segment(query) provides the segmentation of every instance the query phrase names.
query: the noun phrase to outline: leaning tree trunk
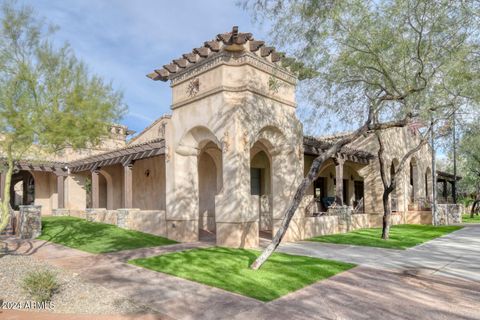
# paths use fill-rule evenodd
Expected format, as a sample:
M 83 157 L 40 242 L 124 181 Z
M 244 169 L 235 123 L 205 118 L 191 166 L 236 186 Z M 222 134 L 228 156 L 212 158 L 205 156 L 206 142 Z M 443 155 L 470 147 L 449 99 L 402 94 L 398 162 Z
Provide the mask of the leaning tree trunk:
M 2 200 L 0 216 L 0 233 L 6 228 L 9 222 L 10 216 L 10 195 L 11 179 L 13 174 L 14 164 L 13 159 L 11 153 L 11 146 L 7 151 L 7 169 L 5 177 L 4 192 L 2 196 Z
M 480 200 L 475 200 L 472 206 L 470 217 L 473 218 L 474 218 L 474 216 L 475 212 L 478 216 L 479 213 L 475 211 L 480 211 L 480 210 L 477 210 L 480 209 Z M 478 206 L 478 209 L 477 208 Z
M 271 243 L 267 247 L 258 258 L 254 261 L 250 267 L 251 269 L 256 270 L 260 268 L 265 261 L 266 261 L 279 245 L 287 230 L 290 222 L 294 214 L 298 208 L 305 194 L 308 187 L 312 184 L 318 173 L 321 166 L 324 162 L 326 158 L 324 154 L 323 156 L 318 157 L 314 160 L 310 169 L 306 177 L 302 181 L 296 191 L 293 199 L 286 211 L 285 216 L 278 230 L 273 238 Z
M 386 189 L 382 198 L 384 212 L 382 224 L 382 239 L 387 240 L 389 239 L 390 224 L 391 214 L 391 205 L 389 199 L 389 194 L 390 194 Z
M 313 183 L 319 172 L 321 167 L 326 160 L 336 155 L 341 148 L 347 144 L 352 142 L 363 134 L 369 129 L 370 121 L 367 121 L 362 127 L 350 135 L 338 141 L 324 153 L 316 158 L 314 160 L 307 174 L 298 187 L 292 201 L 286 210 L 284 217 L 280 226 L 272 240 L 272 241 L 256 260 L 252 264 L 250 268 L 257 271 L 263 264 L 277 248 L 284 236 L 292 219 L 304 196 L 308 187 Z
M 411 113 L 404 118 L 405 119 L 390 122 L 371 125 L 373 116 L 372 112 L 363 126 L 351 134 L 339 140 L 321 155 L 314 159 L 309 171 L 298 187 L 292 201 L 286 210 L 281 224 L 272 241 L 256 260 L 252 264 L 250 268 L 257 271 L 277 248 L 284 236 L 292 219 L 302 200 L 306 192 L 307 188 L 311 185 L 318 174 L 323 163 L 328 159 L 333 157 L 339 152 L 341 148 L 355 140 L 370 130 L 382 130 L 394 127 L 404 127 L 412 117 Z

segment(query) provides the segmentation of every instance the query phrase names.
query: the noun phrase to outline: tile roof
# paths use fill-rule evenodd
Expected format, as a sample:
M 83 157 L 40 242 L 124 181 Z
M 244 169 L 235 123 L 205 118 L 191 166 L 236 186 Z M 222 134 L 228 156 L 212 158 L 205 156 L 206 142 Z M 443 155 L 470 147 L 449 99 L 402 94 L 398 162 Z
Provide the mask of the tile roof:
M 161 68 L 156 70 L 146 76 L 154 80 L 168 81 L 176 74 L 193 66 L 197 63 L 210 57 L 222 51 L 228 51 L 232 52 L 247 51 L 254 52 L 260 56 L 274 63 L 282 61 L 283 54 L 276 51 L 274 47 L 266 47 L 264 41 L 255 40 L 251 33 L 244 33 L 238 32 L 238 27 L 234 26 L 231 32 L 219 34 L 214 40 L 204 42 L 203 46 L 198 48 L 194 48 L 191 53 L 183 54 L 181 58 L 175 59 L 170 63 L 165 65 Z

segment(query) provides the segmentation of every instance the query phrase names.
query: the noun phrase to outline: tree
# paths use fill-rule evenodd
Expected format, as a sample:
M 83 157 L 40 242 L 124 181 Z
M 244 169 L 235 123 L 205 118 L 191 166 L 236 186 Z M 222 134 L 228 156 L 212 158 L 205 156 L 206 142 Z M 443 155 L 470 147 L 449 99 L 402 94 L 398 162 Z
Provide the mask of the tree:
M 387 166 L 385 156 L 385 144 L 380 131 L 376 131 L 375 134 L 379 145 L 378 156 L 381 178 L 384 190 L 382 196 L 382 203 L 384 212 L 382 224 L 382 233 L 381 238 L 385 240 L 389 240 L 390 220 L 392 209 L 390 199 L 390 194 L 395 190 L 397 183 L 397 176 L 403 169 L 408 159 L 421 149 L 421 148 L 427 144 L 429 135 L 431 129 L 429 129 L 421 138 L 418 144 L 413 148 L 406 152 L 401 159 L 398 165 L 393 167 L 390 171 L 390 177 L 387 177 Z
M 119 119 L 126 107 L 122 102 L 122 94 L 114 90 L 99 77 L 90 75 L 85 65 L 77 59 L 67 44 L 57 49 L 50 39 L 54 29 L 35 16 L 33 9 L 26 6 L 20 6 L 14 2 L 6 2 L 1 6 L 0 17 L 0 153 L 4 158 L 6 163 L 5 190 L 2 198 L 0 231 L 5 228 L 9 220 L 10 185 L 15 163 L 34 149 L 56 152 L 67 146 L 78 148 L 98 143 L 100 137 L 107 134 L 109 124 Z
M 464 175 L 462 179 L 462 183 L 465 190 L 475 195 L 473 201 L 471 212 L 471 216 L 473 219 L 474 214 L 480 212 L 480 124 L 477 122 L 471 122 L 464 126 L 464 131 L 460 143 L 460 155 L 462 159 L 461 164 L 462 169 Z
M 257 270 L 278 246 L 308 187 L 316 177 L 323 162 L 333 156 L 343 147 L 369 132 L 407 125 L 413 117 L 427 121 L 432 114 L 443 114 L 450 105 L 451 96 L 469 97 L 478 94 L 478 59 L 476 55 L 478 44 L 478 21 L 479 3 L 471 1 L 395 0 L 386 1 L 364 0 L 325 1 L 311 0 L 258 0 L 245 3 L 261 19 L 268 19 L 272 22 L 271 32 L 276 43 L 286 49 L 289 55 L 316 71 L 316 77 L 305 81 L 303 87 L 314 114 L 327 112 L 358 128 L 336 142 L 330 149 L 315 159 L 306 176 L 299 185 L 291 202 L 285 212 L 283 221 L 272 241 L 252 265 Z M 323 118 L 314 116 L 318 121 Z

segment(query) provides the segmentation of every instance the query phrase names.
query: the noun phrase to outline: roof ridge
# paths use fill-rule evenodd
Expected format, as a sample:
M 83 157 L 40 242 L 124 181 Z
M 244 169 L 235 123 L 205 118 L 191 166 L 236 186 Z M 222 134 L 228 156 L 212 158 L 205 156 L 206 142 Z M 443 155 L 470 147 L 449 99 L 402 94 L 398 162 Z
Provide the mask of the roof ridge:
M 221 51 L 228 51 L 232 52 L 247 51 L 252 52 L 273 63 L 280 62 L 284 57 L 283 53 L 277 52 L 274 47 L 266 47 L 264 41 L 259 41 L 254 39 L 252 33 L 242 33 L 238 31 L 238 26 L 233 26 L 232 31 L 218 34 L 215 39 L 209 41 L 205 41 L 203 47 L 194 48 L 191 53 L 185 53 L 179 59 L 175 59 L 169 63 L 147 75 L 151 79 L 157 81 L 168 81 L 176 74 L 183 70 L 187 69 Z

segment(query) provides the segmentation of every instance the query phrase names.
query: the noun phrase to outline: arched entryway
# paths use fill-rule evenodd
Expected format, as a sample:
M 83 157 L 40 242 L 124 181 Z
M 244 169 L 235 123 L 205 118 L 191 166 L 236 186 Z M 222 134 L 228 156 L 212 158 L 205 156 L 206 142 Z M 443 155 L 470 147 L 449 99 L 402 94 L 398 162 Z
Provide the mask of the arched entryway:
M 199 213 L 198 217 L 199 237 L 202 240 L 214 240 L 216 236 L 216 222 L 215 218 L 216 202 L 215 197 L 221 192 L 222 186 L 222 155 L 221 151 L 215 143 L 211 141 L 205 141 L 200 144 L 200 151 L 198 157 L 198 198 Z
M 250 150 L 250 181 L 252 202 L 255 210 L 258 210 L 259 222 L 259 235 L 263 238 L 271 238 L 273 230 L 272 203 L 272 183 L 271 160 L 267 147 L 261 141 L 257 141 Z
M 22 170 L 12 175 L 10 191 L 10 202 L 11 206 L 14 210 L 18 210 L 20 205 L 30 205 L 34 204 L 35 198 L 35 180 L 33 176 L 29 171 Z
M 108 198 L 108 192 L 111 187 L 109 189 L 109 184 L 107 178 L 104 174 L 100 173 L 98 181 L 99 185 L 99 208 L 104 208 L 111 209 L 111 204 L 109 204 Z

